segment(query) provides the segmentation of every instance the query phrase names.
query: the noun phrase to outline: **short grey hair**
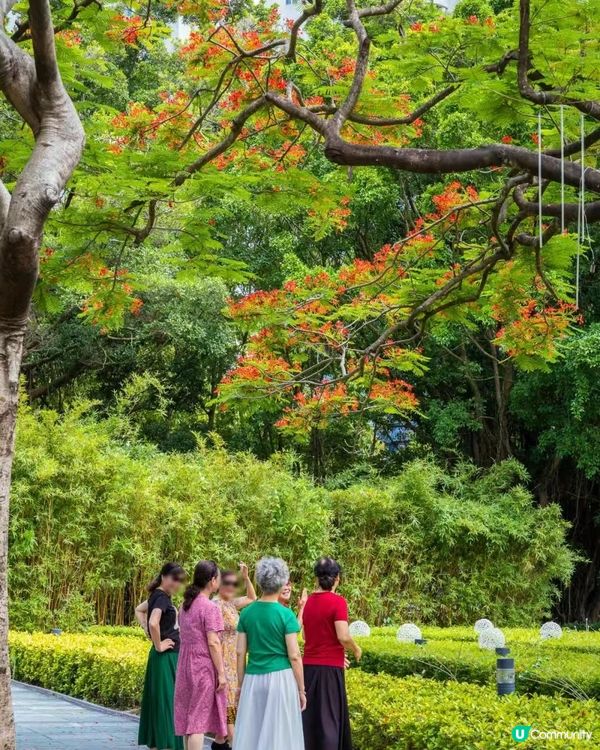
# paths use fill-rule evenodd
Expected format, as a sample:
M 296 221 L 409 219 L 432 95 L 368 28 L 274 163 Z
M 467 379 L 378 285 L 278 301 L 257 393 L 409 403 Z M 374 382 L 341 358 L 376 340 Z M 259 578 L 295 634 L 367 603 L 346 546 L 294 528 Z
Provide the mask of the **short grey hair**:
M 287 584 L 290 578 L 289 568 L 282 558 L 268 557 L 264 557 L 257 563 L 256 572 L 256 580 L 264 594 L 272 594 L 277 592 Z

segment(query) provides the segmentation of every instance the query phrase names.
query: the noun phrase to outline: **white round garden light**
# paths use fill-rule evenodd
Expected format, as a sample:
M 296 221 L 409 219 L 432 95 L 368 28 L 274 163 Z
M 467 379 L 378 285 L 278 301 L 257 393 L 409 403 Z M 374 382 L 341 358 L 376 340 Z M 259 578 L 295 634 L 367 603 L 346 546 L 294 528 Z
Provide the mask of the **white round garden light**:
M 413 643 L 417 640 L 421 640 L 422 636 L 420 628 L 412 623 L 404 623 L 398 630 L 396 635 L 398 642 L 409 643 Z
M 557 623 L 552 621 L 548 621 L 541 626 L 540 631 L 540 636 L 543 640 L 561 638 L 563 634 L 561 626 Z
M 367 637 L 371 635 L 371 630 L 369 626 L 366 622 L 362 621 L 356 621 L 351 623 L 349 627 L 350 635 L 353 637 Z
M 480 634 L 486 630 L 494 628 L 493 622 L 486 618 L 482 618 L 475 622 L 474 629 L 477 634 Z
M 506 641 L 504 634 L 499 628 L 491 627 L 493 628 L 487 628 L 480 632 L 478 643 L 480 648 L 487 650 L 493 651 L 498 648 L 504 648 Z

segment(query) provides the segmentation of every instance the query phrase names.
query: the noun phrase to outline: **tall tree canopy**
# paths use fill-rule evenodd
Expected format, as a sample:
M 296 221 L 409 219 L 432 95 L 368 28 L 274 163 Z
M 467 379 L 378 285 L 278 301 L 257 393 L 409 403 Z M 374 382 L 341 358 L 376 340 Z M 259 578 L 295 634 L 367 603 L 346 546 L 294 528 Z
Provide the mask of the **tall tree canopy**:
M 466 425 L 481 424 L 473 451 L 487 460 L 514 453 L 508 405 L 516 370 L 546 370 L 560 358 L 560 341 L 593 314 L 593 291 L 582 276 L 582 304 L 576 307 L 574 266 L 600 218 L 600 173 L 598 166 L 599 1 L 462 3 L 452 16 L 427 3 L 333 1 L 304 4 L 297 21 L 285 26 L 270 6 L 201 0 L 119 3 L 3 0 L 0 44 L 1 127 L 0 261 L 0 745 L 14 747 L 8 695 L 6 558 L 10 475 L 20 363 L 32 295 L 35 315 L 27 333 L 26 374 L 31 397 L 46 398 L 81 378 L 108 369 L 120 385 L 140 368 L 150 377 L 158 365 L 174 374 L 165 395 L 157 386 L 158 400 L 192 404 L 214 428 L 218 402 L 226 435 L 242 415 L 260 425 L 260 444 L 275 449 L 288 432 L 321 455 L 323 431 L 334 430 L 352 443 L 352 419 L 385 444 L 397 446 L 419 429 L 419 408 L 437 416 L 435 440 L 443 451 Z M 449 402 L 435 369 L 447 357 L 470 395 Z M 223 334 L 208 341 L 208 326 L 194 325 L 192 309 L 170 305 L 178 295 L 197 302 Z M 594 358 L 580 351 L 571 364 L 580 374 L 572 395 L 575 406 Z M 237 334 L 214 308 L 227 284 Z M 559 449 L 594 475 L 583 449 L 572 453 Z M 180 366 L 200 384 L 190 399 Z M 172 31 L 177 18 L 190 32 L 181 44 Z M 532 415 L 544 435 L 550 430 L 547 414 Z M 592 580 L 585 601 L 600 597 Z M 592 265 L 583 260 L 583 273 L 593 280 Z M 482 385 L 488 367 L 493 391 Z M 162 352 L 150 365 L 152 345 Z

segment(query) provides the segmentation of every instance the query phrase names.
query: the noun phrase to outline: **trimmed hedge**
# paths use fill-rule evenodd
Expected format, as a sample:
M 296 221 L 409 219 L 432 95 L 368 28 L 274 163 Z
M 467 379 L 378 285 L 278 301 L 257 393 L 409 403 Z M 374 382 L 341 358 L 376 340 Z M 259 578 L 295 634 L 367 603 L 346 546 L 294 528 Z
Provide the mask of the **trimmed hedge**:
M 570 701 L 564 698 L 540 696 L 531 697 L 517 696 L 498 698 L 492 689 L 454 682 L 445 684 L 417 677 L 398 679 L 384 675 L 368 675 L 352 669 L 347 676 L 354 741 L 358 750 L 513 750 L 516 746 L 510 731 L 517 725 L 530 725 L 539 730 L 575 731 L 582 730 L 592 732 L 596 741 L 600 736 L 600 704 L 595 701 Z M 596 745 L 593 740 L 560 739 L 553 741 L 536 740 L 535 747 L 568 750 L 589 750 Z
M 137 625 L 125 626 L 95 625 L 87 628 L 84 632 L 89 635 L 99 636 L 122 637 L 137 638 L 146 641 L 147 637 L 143 630 Z
M 68 634 L 58 636 L 35 633 L 9 632 L 9 650 L 13 677 L 17 680 L 94 702 L 104 706 L 125 709 L 135 708 L 141 698 L 144 674 L 149 648 L 148 640 L 127 636 Z
M 481 685 L 492 685 L 495 680 L 495 654 L 480 649 L 471 634 L 470 642 L 459 640 L 433 640 L 432 629 L 425 629 L 423 636 L 430 639 L 426 646 L 398 643 L 392 633 L 381 634 L 381 629 L 377 629 L 371 638 L 360 639 L 363 650 L 363 658 L 360 665 L 362 670 L 375 674 L 384 673 L 397 677 L 417 675 L 441 681 L 453 680 Z M 561 694 L 571 697 L 587 697 L 600 699 L 600 643 L 596 634 L 577 634 L 578 638 L 544 642 L 509 640 L 511 655 L 515 658 L 517 673 L 517 692 L 524 694 L 539 693 L 549 695 Z
M 65 634 L 59 637 L 46 635 L 11 632 L 10 638 L 13 673 L 17 679 L 52 688 L 107 705 L 129 707 L 140 689 L 149 644 L 140 629 L 95 627 L 86 634 Z M 495 680 L 495 655 L 478 649 L 471 634 L 470 641 L 436 638 L 450 634 L 428 627 L 423 634 L 430 639 L 425 647 L 397 643 L 394 628 L 374 629 L 375 635 L 360 641 L 363 649 L 362 671 L 377 674 L 384 673 L 394 677 L 423 676 L 440 682 L 455 681 L 491 687 Z M 559 641 L 535 642 L 535 631 L 507 631 L 517 670 L 517 692 L 521 694 L 563 695 L 572 698 L 600 698 L 600 643 L 596 634 L 570 633 Z M 455 636 L 461 636 L 460 629 L 452 629 Z
M 371 675 L 355 668 L 347 674 L 350 707 L 356 750 L 501 750 L 514 748 L 510 730 L 517 724 L 531 725 L 542 730 L 576 731 L 582 728 L 600 738 L 600 704 L 596 701 L 572 701 L 565 698 L 540 696 L 514 696 L 498 699 L 492 688 L 457 682 L 442 683 L 417 677 L 399 679 L 386 675 Z M 15 678 L 109 706 L 133 709 L 139 702 L 149 644 L 137 637 L 114 635 L 54 635 L 14 633 L 10 634 L 11 660 Z M 572 740 L 562 740 L 551 744 L 564 750 L 590 750 L 594 743 Z M 541 740 L 535 746 L 550 747 Z
M 533 647 L 541 647 L 547 650 L 556 649 L 577 651 L 596 654 L 600 656 L 600 631 L 584 631 L 580 630 L 564 629 L 562 638 L 542 641 L 539 635 L 539 627 L 524 627 L 508 628 L 502 627 L 508 645 L 523 644 Z M 472 626 L 435 627 L 426 625 L 422 629 L 424 638 L 433 642 L 444 641 L 458 641 L 472 644 L 478 641 Z M 399 626 L 374 627 L 371 632 L 375 636 L 382 636 L 394 640 Z

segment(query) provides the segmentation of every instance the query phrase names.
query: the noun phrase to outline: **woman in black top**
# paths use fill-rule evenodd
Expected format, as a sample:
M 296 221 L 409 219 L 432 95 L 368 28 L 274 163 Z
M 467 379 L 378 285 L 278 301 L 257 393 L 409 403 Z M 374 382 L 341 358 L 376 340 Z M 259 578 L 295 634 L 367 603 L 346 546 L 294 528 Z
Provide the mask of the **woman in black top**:
M 174 689 L 180 640 L 176 608 L 173 604 L 171 597 L 179 591 L 185 578 L 185 573 L 182 567 L 175 563 L 167 563 L 148 587 L 149 598 L 136 609 L 136 616 L 151 639 L 153 644 L 149 655 L 142 698 L 138 744 L 157 750 L 183 750 L 183 739 L 175 736 L 173 706 Z

